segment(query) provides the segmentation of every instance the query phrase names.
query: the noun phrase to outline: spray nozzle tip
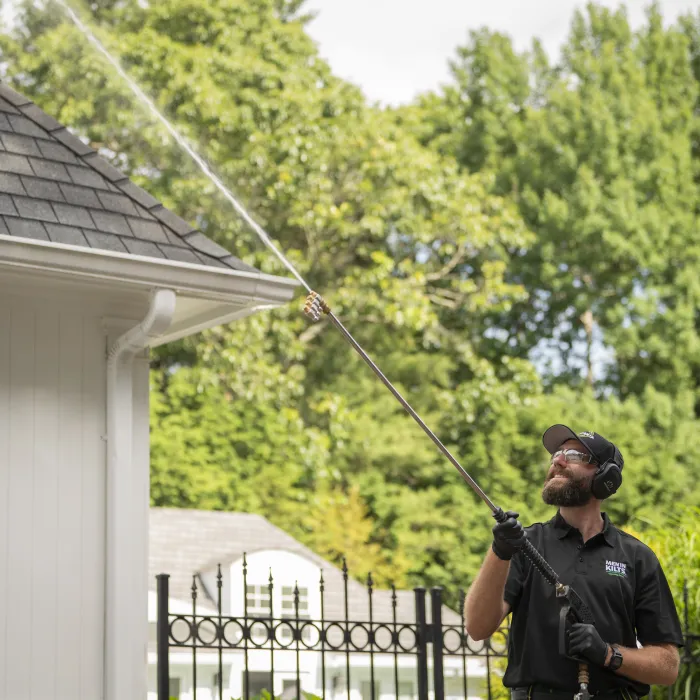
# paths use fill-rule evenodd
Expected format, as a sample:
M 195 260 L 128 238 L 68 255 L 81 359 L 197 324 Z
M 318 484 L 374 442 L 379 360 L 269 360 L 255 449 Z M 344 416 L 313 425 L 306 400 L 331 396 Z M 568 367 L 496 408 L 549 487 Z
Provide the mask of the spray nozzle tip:
M 315 322 L 319 320 L 322 313 L 330 313 L 330 308 L 322 298 L 322 297 L 313 291 L 307 296 L 303 310 L 305 315 Z

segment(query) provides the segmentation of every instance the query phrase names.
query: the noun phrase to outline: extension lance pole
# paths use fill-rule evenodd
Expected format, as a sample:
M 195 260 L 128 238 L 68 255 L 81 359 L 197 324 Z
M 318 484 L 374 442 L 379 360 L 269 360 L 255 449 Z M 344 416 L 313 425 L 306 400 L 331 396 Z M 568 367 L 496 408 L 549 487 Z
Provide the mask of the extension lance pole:
M 309 293 L 303 312 L 313 320 L 318 321 L 322 312 L 326 314 L 346 339 L 456 469 L 462 478 L 489 507 L 498 522 L 503 522 L 508 518 L 501 508 L 496 507 L 483 491 L 369 357 L 320 296 L 316 294 L 295 267 L 275 245 L 263 227 L 258 224 L 205 161 L 159 110 L 154 103 L 143 91 L 68 4 L 68 0 L 55 0 L 74 24 L 105 58 L 125 81 L 141 103 L 146 106 L 179 145 L 192 159 L 206 176 L 223 195 L 257 235 L 260 240 L 278 259 Z M 570 587 L 560 583 L 558 576 L 529 540 L 525 539 L 523 551 L 547 582 L 556 587 L 557 597 L 565 597 L 582 621 L 593 621 L 592 615 L 585 604 Z M 580 663 L 579 668 L 579 680 L 581 692 L 576 695 L 577 700 L 589 700 L 587 664 Z
M 320 295 L 313 291 L 307 296 L 304 308 L 304 314 L 314 322 L 318 321 L 322 314 L 326 315 L 365 362 L 400 403 L 406 411 L 417 423 L 456 469 L 462 478 L 486 504 L 490 508 L 495 519 L 499 522 L 503 522 L 508 518 L 501 508 L 496 506 L 448 449 L 422 419 L 355 339 L 333 312 Z M 538 551 L 534 547 L 530 541 L 526 539 L 523 550 L 535 566 L 549 583 L 555 586 L 559 583 L 559 577 Z
M 408 413 L 418 424 L 457 470 L 462 478 L 489 507 L 495 517 L 501 510 L 489 498 L 477 483 L 461 465 L 442 442 L 421 418 L 408 402 L 387 378 L 331 310 L 327 315 L 331 321 L 377 376 L 401 404 Z
M 312 291 L 307 297 L 304 307 L 304 314 L 316 323 L 322 314 L 326 315 L 343 336 L 409 414 L 456 469 L 462 478 L 489 507 L 495 519 L 499 522 L 503 522 L 508 518 L 503 510 L 492 502 L 481 488 L 412 407 L 364 350 L 333 312 L 321 296 Z M 558 597 L 566 597 L 578 613 L 578 618 L 585 622 L 593 622 L 592 614 L 585 604 L 571 588 L 562 584 L 557 574 L 530 541 L 526 537 L 522 549 L 524 553 L 547 582 L 554 586 Z M 578 681 L 581 689 L 575 696 L 575 700 L 589 700 L 590 694 L 588 690 L 589 672 L 587 663 L 579 661 Z

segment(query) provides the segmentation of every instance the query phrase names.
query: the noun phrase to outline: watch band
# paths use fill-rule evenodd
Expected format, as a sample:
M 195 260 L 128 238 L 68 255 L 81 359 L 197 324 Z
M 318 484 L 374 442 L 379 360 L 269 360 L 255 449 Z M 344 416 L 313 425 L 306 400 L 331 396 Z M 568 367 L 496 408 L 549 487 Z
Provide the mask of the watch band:
M 609 663 L 607 667 L 611 670 L 616 670 L 620 668 L 622 664 L 623 660 L 623 656 L 620 650 L 617 646 L 611 646 L 612 655 Z

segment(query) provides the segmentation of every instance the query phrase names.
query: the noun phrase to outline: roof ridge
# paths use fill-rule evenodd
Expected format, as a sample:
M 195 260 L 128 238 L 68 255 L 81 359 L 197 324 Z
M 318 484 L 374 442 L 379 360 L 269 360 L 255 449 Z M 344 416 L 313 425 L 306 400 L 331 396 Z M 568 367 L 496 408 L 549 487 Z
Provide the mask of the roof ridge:
M 135 184 L 131 179 L 73 133 L 24 95 L 11 88 L 6 82 L 0 79 L 0 101 L 4 100 L 25 117 L 70 151 L 81 163 L 99 175 L 130 201 L 145 211 L 190 248 L 202 264 L 238 270 L 257 271 L 255 268 L 243 262 L 184 219 L 166 207 L 143 188 Z

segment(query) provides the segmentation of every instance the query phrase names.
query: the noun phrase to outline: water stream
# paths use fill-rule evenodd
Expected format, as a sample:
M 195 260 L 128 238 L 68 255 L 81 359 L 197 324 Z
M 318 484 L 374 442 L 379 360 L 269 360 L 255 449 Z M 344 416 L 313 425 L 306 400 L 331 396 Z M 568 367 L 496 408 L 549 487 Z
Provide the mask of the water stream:
M 114 68 L 122 79 L 126 82 L 142 104 L 146 105 L 153 114 L 164 126 L 179 146 L 186 151 L 204 173 L 234 207 L 239 214 L 251 227 L 261 240 L 276 256 L 280 261 L 308 292 L 312 291 L 310 287 L 293 265 L 275 245 L 268 234 L 252 217 L 230 191 L 211 170 L 204 160 L 187 142 L 183 135 L 179 133 L 171 123 L 158 109 L 154 103 L 141 89 L 138 85 L 126 72 L 119 63 L 67 3 L 65 0 L 55 0 L 75 25 L 106 59 Z

